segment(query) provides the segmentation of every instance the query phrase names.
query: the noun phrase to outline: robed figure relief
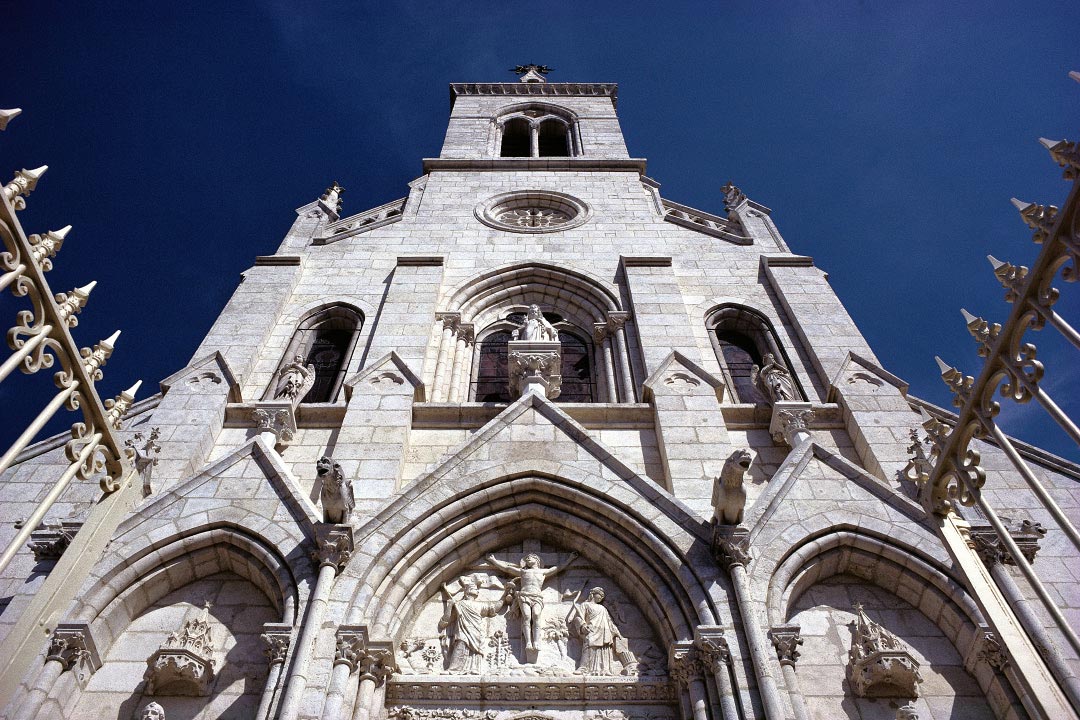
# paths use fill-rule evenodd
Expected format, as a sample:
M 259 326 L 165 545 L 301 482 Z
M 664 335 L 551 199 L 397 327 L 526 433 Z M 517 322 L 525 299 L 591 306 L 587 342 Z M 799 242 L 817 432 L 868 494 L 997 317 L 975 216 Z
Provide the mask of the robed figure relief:
M 454 593 L 444 584 L 442 588 L 445 609 L 438 627 L 442 641 L 444 655 L 448 660 L 445 674 L 483 674 L 484 653 L 488 640 L 485 620 L 502 612 L 509 604 L 509 593 L 505 593 L 499 601 L 480 601 L 478 584 L 474 578 L 467 577 L 460 580 L 462 596 L 456 599 Z
M 514 332 L 514 339 L 527 341 L 548 342 L 559 342 L 558 332 L 544 316 L 538 305 L 532 304 L 528 309 L 524 325 Z
M 581 638 L 582 648 L 581 660 L 575 674 L 588 675 L 611 676 L 616 675 L 614 660 L 618 658 L 623 666 L 623 674 L 629 674 L 636 671 L 637 660 L 630 651 L 626 640 L 612 619 L 608 610 L 603 604 L 605 593 L 602 587 L 594 587 L 589 592 L 587 600 L 579 603 L 575 601 L 566 617 L 566 624 Z

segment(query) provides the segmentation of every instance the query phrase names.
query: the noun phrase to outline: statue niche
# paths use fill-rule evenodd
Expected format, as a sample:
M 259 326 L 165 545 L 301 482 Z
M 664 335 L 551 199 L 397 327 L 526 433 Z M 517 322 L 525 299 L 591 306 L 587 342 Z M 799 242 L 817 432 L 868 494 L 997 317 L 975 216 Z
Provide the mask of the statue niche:
M 485 676 L 492 678 L 536 677 L 573 679 L 580 676 L 635 681 L 666 676 L 665 653 L 660 650 L 648 621 L 605 572 L 572 552 L 567 552 L 532 541 L 492 554 L 465 567 L 419 607 L 398 648 L 397 663 L 403 675 L 444 676 Z

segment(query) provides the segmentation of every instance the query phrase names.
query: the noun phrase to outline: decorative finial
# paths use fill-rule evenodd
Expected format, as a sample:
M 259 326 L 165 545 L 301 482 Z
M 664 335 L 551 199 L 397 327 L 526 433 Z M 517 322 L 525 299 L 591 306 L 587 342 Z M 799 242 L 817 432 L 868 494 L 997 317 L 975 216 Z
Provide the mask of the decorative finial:
M 20 108 L 14 108 L 10 109 L 0 109 L 0 131 L 5 130 L 9 121 L 20 114 L 22 112 Z
M 553 70 L 553 69 L 545 65 L 528 64 L 515 66 L 511 71 L 521 76 L 519 82 L 528 83 L 547 83 L 545 76 Z
M 724 196 L 724 201 L 725 210 L 729 212 L 747 200 L 746 196 L 733 182 L 729 181 L 720 189 Z

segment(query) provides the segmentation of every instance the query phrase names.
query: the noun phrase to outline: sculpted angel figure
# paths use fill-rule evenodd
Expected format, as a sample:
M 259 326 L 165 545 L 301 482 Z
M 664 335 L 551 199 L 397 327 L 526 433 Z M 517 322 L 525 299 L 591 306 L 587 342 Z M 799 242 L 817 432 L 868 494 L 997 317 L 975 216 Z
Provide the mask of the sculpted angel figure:
M 438 625 L 447 662 L 446 674 L 481 674 L 483 670 L 484 650 L 487 640 L 484 619 L 499 614 L 509 603 L 509 593 L 504 594 L 499 601 L 479 601 L 479 590 L 475 578 L 461 578 L 462 596 L 458 600 L 444 583 L 441 588 L 444 599 L 444 613 Z
M 311 388 L 315 381 L 315 364 L 304 364 L 304 356 L 296 355 L 291 363 L 284 366 L 279 372 L 274 394 L 274 399 L 284 399 L 290 402 L 295 406 L 301 401 Z
M 541 617 L 544 605 L 542 594 L 544 582 L 565 567 L 554 566 L 546 569 L 542 567 L 539 556 L 531 552 L 523 558 L 519 566 L 496 559 L 493 554 L 487 557 L 488 564 L 510 575 L 521 579 L 521 586 L 516 592 L 517 607 L 521 614 L 523 639 L 525 640 L 526 650 L 538 651 L 541 638 Z M 568 565 L 578 557 L 578 553 L 572 551 Z
M 558 342 L 558 332 L 543 315 L 538 305 L 534 304 L 529 307 L 524 326 L 516 332 L 516 339 L 531 341 L 545 341 Z
M 788 370 L 778 361 L 773 353 L 764 353 L 762 366 L 754 365 L 751 370 L 751 380 L 773 403 L 780 402 L 792 401 L 797 399 L 794 383 Z

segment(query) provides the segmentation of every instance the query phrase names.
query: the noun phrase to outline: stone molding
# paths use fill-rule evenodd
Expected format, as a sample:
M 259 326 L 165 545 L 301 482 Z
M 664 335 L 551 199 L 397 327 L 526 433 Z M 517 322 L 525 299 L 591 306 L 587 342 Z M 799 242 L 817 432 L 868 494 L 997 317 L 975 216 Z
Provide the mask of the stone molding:
M 451 105 L 460 96 L 545 96 L 568 97 L 583 96 L 610 97 L 614 108 L 617 104 L 617 93 L 618 85 L 614 83 L 555 83 L 547 82 L 525 83 L 519 81 L 503 83 L 450 83 Z
M 804 641 L 800 634 L 800 625 L 783 625 L 771 628 L 768 632 L 769 637 L 776 651 L 778 661 L 782 665 L 794 667 L 800 655 L 798 648 Z
M 63 521 L 59 523 L 47 525 L 43 524 L 31 533 L 30 540 L 27 547 L 32 551 L 36 562 L 54 561 L 60 559 L 64 552 L 69 546 L 83 524 L 82 522 Z
M 680 204 L 667 199 L 662 199 L 663 213 L 664 220 L 678 226 L 739 245 L 746 246 L 753 244 L 753 239 L 742 234 L 742 228 L 737 222 Z
M 968 531 L 971 545 L 983 561 L 988 566 L 998 563 L 1005 565 L 1016 565 L 1015 560 L 1006 545 L 992 526 L 983 524 L 977 525 L 973 524 Z M 1029 564 L 1034 562 L 1037 553 L 1040 548 L 1039 542 L 1048 532 L 1040 524 L 1025 520 L 1014 524 L 1007 518 L 1002 518 L 1003 523 L 1022 554 Z
M 867 616 L 860 604 L 855 605 L 856 618 L 849 658 L 848 677 L 852 690 L 857 696 L 867 698 L 897 697 L 902 698 L 917 698 L 919 694 L 919 684 L 923 681 L 919 669 L 919 664 L 903 641 Z
M 391 678 L 386 690 L 386 703 L 445 706 L 447 702 L 463 702 L 474 703 L 495 702 L 526 706 L 541 702 L 553 705 L 578 705 L 583 702 L 607 702 L 649 704 L 669 704 L 677 699 L 673 683 L 666 681 L 646 681 L 620 676 L 600 678 L 591 678 L 578 676 L 556 677 L 489 678 L 485 677 L 408 676 L 404 678 Z
M 313 238 L 312 245 L 317 246 L 327 245 L 381 227 L 397 222 L 402 219 L 407 198 L 402 198 L 383 205 L 327 224 L 320 235 Z

